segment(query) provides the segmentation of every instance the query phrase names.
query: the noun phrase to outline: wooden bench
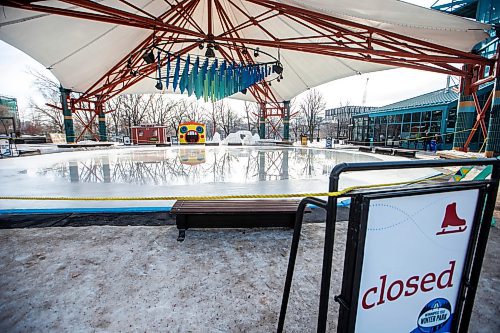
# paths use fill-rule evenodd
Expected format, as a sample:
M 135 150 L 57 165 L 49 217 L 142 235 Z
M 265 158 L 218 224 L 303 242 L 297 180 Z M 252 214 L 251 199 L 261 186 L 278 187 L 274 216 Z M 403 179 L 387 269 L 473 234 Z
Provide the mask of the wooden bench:
M 372 153 L 372 147 L 366 146 L 360 146 L 359 145 L 358 150 L 362 152 L 367 152 Z
M 401 149 L 394 149 L 394 155 L 406 157 L 415 158 L 417 150 Z
M 170 214 L 176 216 L 176 223 L 179 233 L 177 240 L 182 242 L 185 238 L 185 230 L 191 228 L 246 228 L 269 227 L 284 227 L 293 228 L 297 210 L 300 200 L 227 200 L 205 201 L 184 201 L 180 200 L 175 203 L 171 210 Z M 305 208 L 307 213 L 311 212 L 310 208 Z
M 392 155 L 393 153 L 393 149 L 391 148 L 381 148 L 377 147 L 374 149 L 375 153 L 377 153 L 387 155 Z

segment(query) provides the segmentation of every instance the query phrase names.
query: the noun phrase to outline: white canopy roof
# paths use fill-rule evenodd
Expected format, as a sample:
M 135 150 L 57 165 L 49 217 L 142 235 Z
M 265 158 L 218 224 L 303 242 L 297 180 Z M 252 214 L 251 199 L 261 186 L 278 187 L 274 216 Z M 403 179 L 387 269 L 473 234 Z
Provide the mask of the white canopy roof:
M 0 39 L 23 51 L 50 69 L 64 87 L 83 93 L 151 34 L 151 30 L 44 13 L 3 6 L 0 17 Z M 273 2 L 299 7 L 342 19 L 455 49 L 469 52 L 473 46 L 487 37 L 485 31 L 489 26 L 462 18 L 395 0 L 303 0 L 299 1 L 282 0 Z M 288 100 L 309 88 L 331 81 L 353 75 L 392 68 L 388 65 L 282 49 L 281 60 L 284 66 L 283 74 L 285 79 L 271 87 L 279 100 Z M 262 22 L 261 26 L 278 38 L 308 37 L 314 35 L 313 30 L 284 15 L 278 15 Z M 247 20 L 246 15 L 254 17 L 264 12 L 265 8 L 255 3 L 260 1 L 232 0 L 219 0 L 232 22 L 236 25 Z M 137 7 L 157 17 L 170 8 L 165 0 L 130 0 Z M 207 0 L 201 0 L 192 14 L 193 19 L 206 33 L 207 27 Z M 273 40 L 264 30 L 251 25 L 239 31 L 240 37 L 248 39 Z M 128 93 L 157 93 L 152 80 L 146 78 L 127 90 Z M 141 11 L 136 10 L 117 0 L 102 0 L 97 3 L 146 17 Z M 42 1 L 35 4 L 60 8 L 73 8 L 83 12 L 93 12 L 63 2 L 55 1 Z M 213 32 L 215 36 L 225 30 L 214 12 Z M 274 48 L 260 46 L 261 50 L 275 55 L 278 51 Z M 236 94 L 234 98 L 249 99 L 249 95 Z M 191 54 L 203 54 L 204 50 L 195 49 Z M 245 13 L 237 10 L 231 2 L 243 9 Z M 188 23 L 185 28 L 195 30 L 194 26 Z M 177 49 L 187 45 L 178 44 Z M 315 39 L 304 39 L 314 43 Z

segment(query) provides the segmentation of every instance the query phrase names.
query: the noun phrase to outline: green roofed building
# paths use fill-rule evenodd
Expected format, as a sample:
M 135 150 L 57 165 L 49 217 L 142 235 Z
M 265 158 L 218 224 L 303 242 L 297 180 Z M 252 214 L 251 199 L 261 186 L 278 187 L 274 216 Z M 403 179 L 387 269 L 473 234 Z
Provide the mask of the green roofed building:
M 457 87 L 449 87 L 442 89 L 384 106 L 365 113 L 353 116 L 351 125 L 352 129 L 351 141 L 356 144 L 363 145 L 396 146 L 413 149 L 423 149 L 423 137 L 439 135 L 440 140 L 439 149 L 452 149 L 457 112 L 458 96 Z M 479 150 L 483 144 L 483 138 L 476 134 L 470 145 L 471 150 Z M 484 104 L 487 97 L 492 88 L 491 84 L 480 90 L 478 94 L 481 104 Z
M 16 98 L 5 96 L 0 95 L 0 134 L 4 134 L 9 135 L 14 132 L 19 128 L 18 123 L 19 125 L 19 118 L 17 100 Z

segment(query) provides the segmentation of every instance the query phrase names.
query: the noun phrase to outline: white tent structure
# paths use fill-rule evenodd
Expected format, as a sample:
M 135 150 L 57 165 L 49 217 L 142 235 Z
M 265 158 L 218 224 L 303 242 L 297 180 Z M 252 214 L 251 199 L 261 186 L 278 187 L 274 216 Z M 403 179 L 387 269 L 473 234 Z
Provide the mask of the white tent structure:
M 395 0 L 304 0 L 300 1 L 286 0 L 113 0 L 91 1 L 81 0 L 16 2 L 5 0 L 1 2 L 0 39 L 23 51 L 50 69 L 64 87 L 84 94 L 77 102 L 89 101 L 98 97 L 103 101 L 122 93 L 156 93 L 155 81 L 145 76 L 154 76 L 157 64 L 146 64 L 142 58 L 143 51 L 156 43 L 174 53 L 204 56 L 206 48 L 199 50 L 200 44 L 217 46 L 216 57 L 248 63 L 264 59 L 266 53 L 280 60 L 283 67 L 283 79 L 270 85 L 263 81 L 250 89 L 250 94 L 237 93 L 231 97 L 256 101 L 260 103 L 281 103 L 312 87 L 348 76 L 399 67 L 406 67 L 456 75 L 467 76 L 458 65 L 466 63 L 487 65 L 489 61 L 469 52 L 477 43 L 488 37 L 489 26 L 462 18 Z M 262 54 L 261 59 L 253 56 L 253 50 L 258 47 Z

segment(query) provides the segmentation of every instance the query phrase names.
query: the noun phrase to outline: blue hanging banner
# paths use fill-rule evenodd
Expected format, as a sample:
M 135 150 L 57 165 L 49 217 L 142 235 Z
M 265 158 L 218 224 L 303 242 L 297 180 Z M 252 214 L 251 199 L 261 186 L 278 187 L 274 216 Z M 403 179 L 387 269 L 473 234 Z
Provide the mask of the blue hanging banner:
M 195 89 L 196 81 L 197 75 L 198 77 L 199 58 L 200 57 L 197 57 L 195 62 L 189 75 L 188 86 L 187 88 L 188 92 L 188 96 L 191 96 L 193 93 Z
M 180 81 L 180 85 L 179 83 L 181 93 L 185 93 L 183 92 L 187 89 L 188 81 L 189 67 L 190 61 L 190 55 L 188 55 L 186 60 L 185 64 Z
M 226 76 L 226 88 L 227 86 L 226 96 L 229 96 L 233 94 L 233 87 L 232 85 L 233 81 L 232 75 L 233 77 L 233 69 L 232 71 L 233 65 L 229 65 Z
M 165 82 L 166 80 L 166 87 L 168 90 L 170 78 L 171 63 L 170 59 L 171 55 L 167 53 L 167 62 L 166 77 Z
M 210 80 L 211 80 L 210 89 L 210 96 L 213 102 L 214 101 L 216 100 L 215 94 L 217 70 L 218 66 L 218 59 L 215 59 L 213 63 L 212 64 Z
M 212 88 L 214 81 L 215 73 L 215 69 L 216 61 L 217 60 L 213 61 L 207 74 L 207 97 L 212 97 Z
M 207 75 L 208 65 L 209 63 L 208 58 L 206 58 L 200 73 L 200 96 L 204 96 L 205 89 L 206 73 Z
M 220 67 L 219 72 L 219 97 L 217 98 L 221 99 L 225 97 L 226 77 L 227 62 L 224 59 L 224 61 Z
M 180 55 L 178 55 L 177 58 L 176 63 L 176 67 L 174 71 L 173 85 L 173 89 L 175 92 L 176 88 L 177 90 L 179 77 L 180 67 Z
M 161 55 L 160 51 L 158 51 L 157 56 L 157 79 L 161 81 Z

